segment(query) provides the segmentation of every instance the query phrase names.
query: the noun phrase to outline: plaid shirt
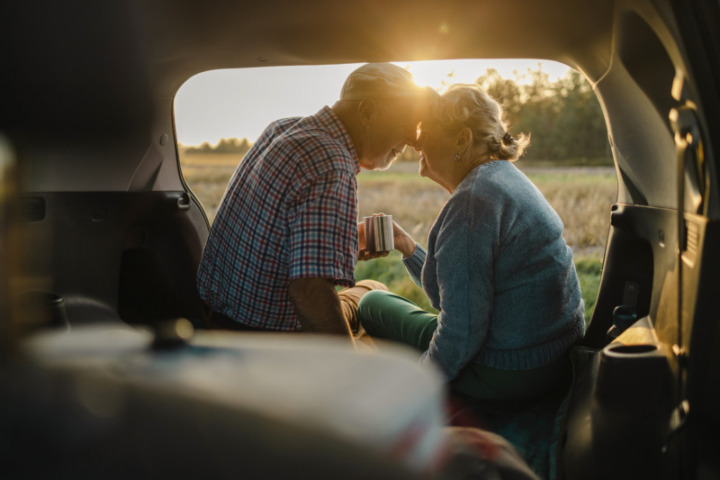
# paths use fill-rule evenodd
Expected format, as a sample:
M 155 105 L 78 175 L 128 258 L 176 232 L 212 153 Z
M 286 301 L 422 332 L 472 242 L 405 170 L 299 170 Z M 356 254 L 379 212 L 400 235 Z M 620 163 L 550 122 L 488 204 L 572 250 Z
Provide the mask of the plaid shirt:
M 360 169 L 355 149 L 345 127 L 327 106 L 313 116 L 283 119 L 269 125 L 237 168 L 228 186 L 212 226 L 199 268 L 197 281 L 200 295 L 213 310 L 224 314 L 245 325 L 272 330 L 294 331 L 301 328 L 288 294 L 289 281 L 300 278 L 328 278 L 343 286 L 354 286 L 354 270 L 358 248 L 357 227 L 357 189 L 356 176 Z

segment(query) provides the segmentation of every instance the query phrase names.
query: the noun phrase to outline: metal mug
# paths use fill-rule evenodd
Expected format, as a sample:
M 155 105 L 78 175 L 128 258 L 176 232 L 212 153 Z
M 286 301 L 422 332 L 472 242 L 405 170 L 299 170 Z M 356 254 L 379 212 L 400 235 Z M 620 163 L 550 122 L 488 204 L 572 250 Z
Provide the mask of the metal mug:
M 366 250 L 373 253 L 389 252 L 394 249 L 393 222 L 392 215 L 372 215 L 363 219 L 365 231 L 366 246 Z

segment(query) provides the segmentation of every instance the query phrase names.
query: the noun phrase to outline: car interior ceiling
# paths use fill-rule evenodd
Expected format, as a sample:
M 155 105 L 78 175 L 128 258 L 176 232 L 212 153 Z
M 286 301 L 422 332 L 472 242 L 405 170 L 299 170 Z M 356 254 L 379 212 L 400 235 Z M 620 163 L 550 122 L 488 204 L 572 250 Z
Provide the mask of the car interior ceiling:
M 33 290 L 50 290 L 66 299 L 69 317 L 77 324 L 110 323 L 151 324 L 161 319 L 185 317 L 198 324 L 203 313 L 194 280 L 208 228 L 206 216 L 179 173 L 172 106 L 175 92 L 191 76 L 211 69 L 457 58 L 541 58 L 563 62 L 583 73 L 592 85 L 605 114 L 618 180 L 618 201 L 607 209 L 610 220 L 601 284 L 594 313 L 576 361 L 576 381 L 567 416 L 567 434 L 561 448 L 567 478 L 659 477 L 673 430 L 667 421 L 683 399 L 693 396 L 701 410 L 719 400 L 717 381 L 718 332 L 709 293 L 720 291 L 717 278 L 701 266 L 719 259 L 706 245 L 718 244 L 716 166 L 698 154 L 697 142 L 708 136 L 707 86 L 691 74 L 699 69 L 677 37 L 671 2 L 633 0 L 593 2 L 562 0 L 549 6 L 542 2 L 403 1 L 392 10 L 373 0 L 353 2 L 315 1 L 311 10 L 302 1 L 276 1 L 271 8 L 248 2 L 154 0 L 145 2 L 81 2 L 85 13 L 81 19 L 58 3 L 44 2 L 42 15 L 20 1 L 5 7 L 0 43 L 23 45 L 23 51 L 9 52 L 8 62 L 20 74 L 5 81 L 4 90 L 13 92 L 0 115 L 0 128 L 13 142 L 19 162 L 23 249 L 22 275 Z M 617 305 L 630 305 L 642 321 L 634 333 L 644 350 L 608 342 L 607 334 Z M 691 130 L 695 141 L 678 148 L 676 133 L 681 137 Z M 706 425 L 690 425 L 693 433 L 720 426 L 720 418 Z M 692 371 L 680 361 L 693 351 Z M 713 158 L 706 141 L 705 158 Z M 708 434 L 702 440 L 718 445 Z M 438 18 L 448 27 L 439 30 Z

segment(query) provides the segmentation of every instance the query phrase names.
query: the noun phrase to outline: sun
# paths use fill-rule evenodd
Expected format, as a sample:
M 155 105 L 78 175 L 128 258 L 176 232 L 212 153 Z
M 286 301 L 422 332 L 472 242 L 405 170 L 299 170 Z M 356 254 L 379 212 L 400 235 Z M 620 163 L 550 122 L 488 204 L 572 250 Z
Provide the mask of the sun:
M 459 59 L 457 60 L 437 60 L 397 63 L 400 67 L 407 68 L 413 75 L 417 84 L 424 86 L 429 86 L 438 91 L 444 90 L 448 85 L 456 83 L 473 83 L 489 69 L 496 69 L 503 78 L 515 79 L 516 74 L 524 74 L 529 69 L 537 69 L 539 65 L 554 78 L 563 75 L 569 68 L 565 65 L 555 62 L 532 59 Z
M 445 61 L 420 61 L 416 62 L 410 62 L 398 65 L 408 69 L 413 75 L 415 82 L 421 86 L 428 86 L 438 91 L 442 90 L 447 84 L 456 83 L 453 78 L 455 75 L 452 63 Z
M 315 114 L 322 105 L 332 105 L 337 99 L 343 83 L 351 71 L 361 64 L 343 64 L 316 66 L 278 66 L 241 69 L 228 69 L 205 72 L 191 78 L 180 88 L 175 99 L 175 114 L 177 137 L 184 145 L 200 145 L 206 141 L 214 145 L 224 138 L 247 138 L 253 142 L 269 123 L 280 118 Z M 448 84 L 463 83 L 473 83 L 490 68 L 497 70 L 503 78 L 514 79 L 514 72 L 525 73 L 528 68 L 537 69 L 541 62 L 543 71 L 549 73 L 551 80 L 567 71 L 568 67 L 560 63 L 528 59 L 459 59 L 449 60 L 394 62 L 399 66 L 407 69 L 414 75 L 416 82 L 443 92 Z

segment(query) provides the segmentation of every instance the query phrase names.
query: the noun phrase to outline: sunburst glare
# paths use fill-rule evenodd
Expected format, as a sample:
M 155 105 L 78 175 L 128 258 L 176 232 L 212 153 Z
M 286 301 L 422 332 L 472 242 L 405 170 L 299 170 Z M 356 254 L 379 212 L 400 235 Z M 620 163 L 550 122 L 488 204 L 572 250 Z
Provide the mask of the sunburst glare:
M 557 62 L 521 59 L 508 59 L 486 60 L 464 59 L 466 60 L 444 60 L 395 63 L 406 68 L 414 75 L 416 83 L 423 86 L 428 86 L 439 91 L 454 83 L 473 83 L 489 69 L 495 69 L 504 78 L 517 79 L 522 84 L 522 77 L 528 70 L 541 68 L 552 79 L 562 76 L 569 68 L 565 65 Z
M 332 105 L 337 99 L 344 80 L 359 64 L 271 67 L 219 70 L 202 73 L 191 78 L 180 88 L 175 99 L 175 117 L 178 140 L 185 145 L 199 145 L 204 142 L 214 144 L 223 138 L 247 138 L 252 142 L 269 122 L 285 117 L 314 114 L 324 105 Z M 407 62 L 395 62 L 400 66 L 408 68 L 418 83 L 440 90 L 451 83 L 473 83 L 490 68 L 496 69 L 501 76 L 512 79 L 530 69 L 537 70 L 539 65 L 552 79 L 567 73 L 568 67 L 560 63 L 534 60 L 494 60 L 454 60 Z

